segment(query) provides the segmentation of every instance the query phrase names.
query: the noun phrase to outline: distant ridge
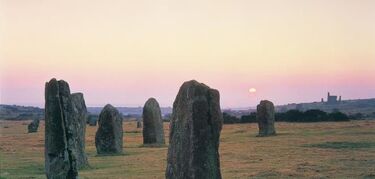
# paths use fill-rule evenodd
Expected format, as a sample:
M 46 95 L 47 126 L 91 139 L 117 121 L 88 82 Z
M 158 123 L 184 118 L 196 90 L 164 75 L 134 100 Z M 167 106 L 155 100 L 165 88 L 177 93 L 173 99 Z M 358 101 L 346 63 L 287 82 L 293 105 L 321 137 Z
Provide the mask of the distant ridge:
M 143 111 L 143 107 L 115 107 L 124 115 L 141 116 Z M 89 113 L 97 115 L 99 115 L 103 107 L 88 107 L 87 109 Z M 161 111 L 163 116 L 168 114 L 172 113 L 172 108 L 170 107 L 161 107 Z
M 13 120 L 27 120 L 40 119 L 44 118 L 44 109 L 37 107 L 28 106 L 8 105 L 0 104 L 0 119 Z
M 368 99 L 362 99 L 342 100 L 341 102 L 334 104 L 330 104 L 323 102 L 299 103 L 294 103 L 283 105 L 279 105 L 275 106 L 277 112 L 283 112 L 295 109 L 299 110 L 304 111 L 311 109 L 318 109 L 327 112 L 331 112 L 337 110 L 347 114 L 354 114 L 359 113 L 371 116 L 375 116 L 375 98 Z M 12 105 L 0 104 L 0 119 L 15 120 L 31 120 L 35 118 L 44 119 L 44 110 L 43 108 L 28 106 Z M 142 116 L 143 107 L 116 107 L 123 115 L 128 116 L 136 117 L 137 118 Z M 223 109 L 223 112 L 227 112 L 231 114 L 239 117 L 243 115 L 246 115 L 252 112 L 255 112 L 255 108 L 249 107 L 247 108 L 229 108 Z M 103 107 L 87 107 L 88 112 L 94 115 L 99 115 Z M 163 116 L 165 116 L 172 113 L 172 107 L 161 107 L 161 111 Z
M 343 100 L 339 102 L 332 104 L 324 102 L 301 103 L 295 103 L 283 105 L 280 105 L 276 106 L 276 111 L 279 112 L 283 112 L 294 109 L 302 111 L 304 111 L 312 109 L 318 109 L 327 112 L 331 112 L 337 110 L 347 114 L 352 114 L 361 113 L 367 115 L 371 115 L 375 114 L 375 98 L 371 98 L 369 99 L 361 99 Z
M 36 118 L 43 119 L 44 117 L 44 109 L 42 108 L 29 106 L 13 105 L 0 104 L 0 121 L 1 119 L 12 120 L 32 120 Z M 117 107 L 117 108 L 124 116 L 140 117 L 142 116 L 143 108 L 144 107 Z M 99 115 L 103 107 L 87 107 L 88 112 L 94 115 Z M 161 111 L 163 116 L 172 113 L 172 108 L 170 107 L 161 107 Z

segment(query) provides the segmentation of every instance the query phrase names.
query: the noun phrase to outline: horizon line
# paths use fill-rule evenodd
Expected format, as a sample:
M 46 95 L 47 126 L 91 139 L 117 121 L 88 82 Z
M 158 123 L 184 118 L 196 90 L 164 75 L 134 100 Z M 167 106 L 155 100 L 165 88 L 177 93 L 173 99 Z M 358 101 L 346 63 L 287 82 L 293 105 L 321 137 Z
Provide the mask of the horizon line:
M 0 103 L 0 105 L 11 105 L 29 107 L 33 107 L 44 108 L 44 103 L 43 105 L 33 104 L 10 104 Z M 305 101 L 303 102 L 295 102 L 280 104 L 273 104 L 276 106 L 281 106 L 293 104 L 297 104 L 312 103 L 319 103 L 322 101 Z M 246 106 L 228 107 L 223 107 L 220 109 L 252 109 L 256 108 L 256 104 L 255 106 Z M 115 106 L 115 107 L 119 107 L 136 108 L 141 108 L 144 106 L 142 105 L 128 105 L 130 106 L 125 105 L 121 105 L 111 104 Z M 345 99 L 341 101 L 361 100 L 366 100 L 375 99 L 375 97 L 371 97 L 367 98 L 363 98 L 351 99 Z M 101 105 L 95 104 L 97 105 L 86 105 L 88 108 L 103 107 L 107 104 L 103 104 Z M 159 106 L 162 108 L 173 108 L 173 106 Z

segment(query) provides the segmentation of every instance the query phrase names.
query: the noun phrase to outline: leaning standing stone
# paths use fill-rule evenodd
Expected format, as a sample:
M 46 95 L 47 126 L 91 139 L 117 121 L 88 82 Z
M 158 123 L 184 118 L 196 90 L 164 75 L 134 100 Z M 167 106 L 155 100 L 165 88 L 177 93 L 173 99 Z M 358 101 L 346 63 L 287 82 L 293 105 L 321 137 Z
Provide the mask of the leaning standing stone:
M 274 125 L 275 117 L 275 113 L 274 106 L 272 102 L 266 100 L 262 100 L 258 106 L 257 107 L 257 113 L 256 117 L 258 122 L 259 128 L 259 132 L 258 136 L 260 137 L 265 136 L 269 136 L 276 135 L 276 133 Z
M 95 143 L 98 155 L 99 154 L 121 154 L 123 150 L 122 151 L 123 145 L 123 135 L 122 120 L 123 120 L 122 116 L 116 108 L 109 104 L 107 104 L 103 109 L 100 114 L 99 117 L 99 123 L 98 121 L 99 126 L 95 139 Z
M 144 123 L 143 130 L 143 138 L 144 144 L 165 144 L 164 136 L 163 121 L 162 119 L 160 107 L 158 103 L 154 98 L 149 98 L 151 99 L 148 99 L 143 108 L 143 125 Z
M 74 120 L 73 124 L 73 128 L 76 132 L 75 140 L 75 147 L 73 151 L 75 152 L 75 156 L 77 157 L 77 168 L 81 168 L 88 165 L 88 161 L 87 156 L 85 152 L 85 143 L 86 123 L 88 115 L 88 114 L 84 98 L 82 93 L 73 93 L 72 95 L 71 93 L 71 98 L 73 106 L 73 120 Z
M 39 118 L 37 118 L 33 120 L 28 126 L 28 133 L 33 133 L 37 132 L 39 125 L 39 120 L 40 122 Z
M 168 152 L 166 175 L 166 179 L 221 179 L 219 152 L 219 139 L 223 121 L 220 106 L 220 97 L 218 91 L 210 88 L 206 85 L 193 80 L 184 83 L 181 87 L 173 105 L 172 119 L 170 125 L 170 142 Z
M 74 151 L 75 144 L 74 137 L 76 133 L 73 126 L 72 121 L 73 108 L 70 96 L 70 91 L 68 83 L 62 80 L 58 81 L 55 79 L 51 79 L 45 86 L 45 166 L 47 178 L 51 179 L 60 178 L 77 178 L 78 176 L 76 157 Z

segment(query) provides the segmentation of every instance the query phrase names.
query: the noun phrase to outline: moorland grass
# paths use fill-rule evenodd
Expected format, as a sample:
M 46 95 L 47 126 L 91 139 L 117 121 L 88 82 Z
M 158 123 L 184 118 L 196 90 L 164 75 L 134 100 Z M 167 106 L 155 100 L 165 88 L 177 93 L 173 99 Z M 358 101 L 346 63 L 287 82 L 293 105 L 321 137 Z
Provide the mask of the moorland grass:
M 375 148 L 375 142 L 350 142 L 344 141 L 346 142 L 327 142 L 315 144 L 308 144 L 303 146 L 308 147 L 314 147 L 321 148 L 338 149 L 354 149 L 371 148 Z
M 220 138 L 220 150 L 221 170 L 223 178 L 370 178 L 375 176 L 375 132 L 375 120 L 365 121 L 305 123 L 296 123 L 276 122 L 276 128 L 278 135 L 265 138 L 257 138 L 258 128 L 256 124 L 240 124 L 224 125 Z M 80 178 L 161 178 L 165 178 L 165 173 L 168 145 L 169 123 L 164 123 L 166 146 L 155 147 L 143 146 L 142 129 L 136 128 L 136 122 L 124 122 L 124 149 L 125 155 L 109 156 L 97 156 L 95 146 L 95 134 L 98 126 L 87 126 L 86 137 L 86 150 L 90 166 L 79 171 Z M 20 178 L 45 178 L 44 169 L 44 125 L 42 121 L 38 133 L 28 134 L 24 122 L 0 121 L 0 126 L 8 126 L 8 128 L 0 128 L 0 177 L 9 179 Z

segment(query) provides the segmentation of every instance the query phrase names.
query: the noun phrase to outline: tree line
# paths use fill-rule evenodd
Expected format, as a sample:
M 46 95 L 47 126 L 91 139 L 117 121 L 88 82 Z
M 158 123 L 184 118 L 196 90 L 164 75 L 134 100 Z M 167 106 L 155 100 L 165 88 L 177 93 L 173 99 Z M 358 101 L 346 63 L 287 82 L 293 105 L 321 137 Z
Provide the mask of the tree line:
M 341 121 L 348 121 L 351 119 L 359 119 L 360 115 L 356 114 L 358 116 L 349 116 L 337 110 L 330 113 L 325 112 L 317 109 L 314 109 L 305 111 L 294 110 L 290 110 L 286 112 L 281 112 L 275 113 L 275 121 L 290 122 L 317 122 L 330 121 L 334 122 Z M 223 113 L 224 123 L 224 124 L 245 123 L 253 123 L 257 122 L 256 117 L 256 112 L 253 112 L 248 115 L 244 115 L 239 118 L 235 116 L 233 116 L 225 112 Z

